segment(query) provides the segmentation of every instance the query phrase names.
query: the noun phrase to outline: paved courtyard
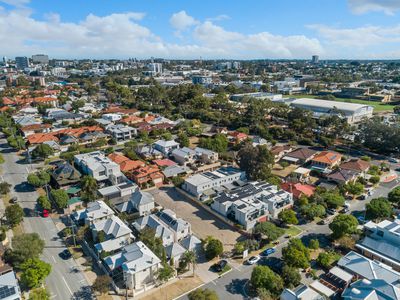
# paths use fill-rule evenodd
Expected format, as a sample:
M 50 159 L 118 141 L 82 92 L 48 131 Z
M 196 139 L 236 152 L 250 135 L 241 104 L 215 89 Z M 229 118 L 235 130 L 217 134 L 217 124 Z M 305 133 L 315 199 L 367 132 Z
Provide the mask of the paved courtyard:
M 172 210 L 180 217 L 191 223 L 194 234 L 200 238 L 204 238 L 211 235 L 222 241 L 225 250 L 229 250 L 232 249 L 237 240 L 241 235 L 226 224 L 201 207 L 202 206 L 195 205 L 191 200 L 187 199 L 176 191 L 173 187 L 165 187 L 148 191 L 155 197 L 155 202 L 164 207 Z

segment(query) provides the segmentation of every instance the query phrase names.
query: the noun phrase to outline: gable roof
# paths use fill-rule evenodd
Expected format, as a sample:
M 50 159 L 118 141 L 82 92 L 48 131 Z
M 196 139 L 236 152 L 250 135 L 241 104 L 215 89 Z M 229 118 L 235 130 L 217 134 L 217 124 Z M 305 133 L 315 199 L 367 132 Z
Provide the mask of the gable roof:
M 369 169 L 370 165 L 370 163 L 366 161 L 359 159 L 354 159 L 356 160 L 351 160 L 343 163 L 339 166 L 343 169 L 353 170 L 356 171 L 363 172 Z
M 333 151 L 322 151 L 322 152 L 316 155 L 311 161 L 323 163 L 331 165 L 341 160 L 342 156 L 341 154 Z
M 300 159 L 302 160 L 306 160 L 310 158 L 316 154 L 318 152 L 314 150 L 309 148 L 302 148 L 295 150 L 285 155 L 287 156 Z

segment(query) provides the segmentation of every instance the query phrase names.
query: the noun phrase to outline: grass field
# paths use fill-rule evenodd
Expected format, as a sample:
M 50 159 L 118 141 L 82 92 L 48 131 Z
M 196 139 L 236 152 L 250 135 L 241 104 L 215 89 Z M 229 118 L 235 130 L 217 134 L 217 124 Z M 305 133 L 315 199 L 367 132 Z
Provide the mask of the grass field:
M 337 99 L 331 101 L 353 103 L 369 105 L 373 107 L 374 107 L 374 112 L 394 111 L 393 110 L 394 105 L 382 103 L 374 101 L 362 100 L 350 98 L 335 98 Z M 321 96 L 313 95 L 291 95 L 288 97 L 299 98 L 315 98 L 320 99 Z
M 301 233 L 302 231 L 301 229 L 295 226 L 291 226 L 285 230 L 285 234 L 290 236 L 292 237 L 297 235 Z

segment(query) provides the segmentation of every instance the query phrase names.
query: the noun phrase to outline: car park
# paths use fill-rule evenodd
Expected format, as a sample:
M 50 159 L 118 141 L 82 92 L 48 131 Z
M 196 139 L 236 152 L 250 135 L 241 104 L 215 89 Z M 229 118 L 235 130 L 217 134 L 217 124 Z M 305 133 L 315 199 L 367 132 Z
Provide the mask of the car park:
M 260 259 L 260 257 L 258 256 L 253 256 L 251 257 L 247 260 L 247 264 L 252 265 L 256 264 Z
M 212 267 L 216 272 L 220 272 L 224 269 L 227 264 L 227 261 L 225 260 L 220 260 L 220 261 L 213 265 Z

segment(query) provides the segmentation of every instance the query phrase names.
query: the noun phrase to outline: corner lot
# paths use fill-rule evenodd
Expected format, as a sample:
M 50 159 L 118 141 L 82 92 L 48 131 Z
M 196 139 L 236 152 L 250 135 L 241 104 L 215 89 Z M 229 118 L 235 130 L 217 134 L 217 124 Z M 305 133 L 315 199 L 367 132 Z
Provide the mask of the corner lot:
M 211 235 L 220 240 L 224 245 L 224 250 L 231 250 L 237 241 L 242 235 L 238 232 L 234 231 L 230 226 L 218 219 L 199 205 L 197 205 L 177 192 L 174 187 L 162 187 L 162 188 L 149 191 L 154 197 L 156 203 L 166 208 L 173 210 L 177 215 L 179 217 L 191 223 L 193 233 L 201 239 Z

